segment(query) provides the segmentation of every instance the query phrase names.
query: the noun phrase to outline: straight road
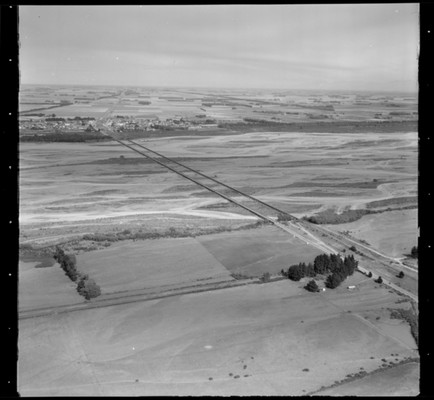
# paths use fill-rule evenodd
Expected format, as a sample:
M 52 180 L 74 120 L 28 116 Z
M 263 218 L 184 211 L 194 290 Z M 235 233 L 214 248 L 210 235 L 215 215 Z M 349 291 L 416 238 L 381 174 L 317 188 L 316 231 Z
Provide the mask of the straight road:
M 355 240 L 333 233 L 329 230 L 323 227 L 319 227 L 297 218 L 284 211 L 277 208 L 268 203 L 246 194 L 199 171 L 193 169 L 183 164 L 177 162 L 155 151 L 130 140 L 126 143 L 113 137 L 116 134 L 103 124 L 110 115 L 112 110 L 108 110 L 96 123 L 101 132 L 120 144 L 134 151 L 179 175 L 210 191 L 248 211 L 263 220 L 273 224 L 280 229 L 317 248 L 324 252 L 337 254 L 338 252 L 333 246 L 320 239 L 317 232 L 319 231 L 322 237 L 333 237 L 333 241 L 342 244 L 346 247 L 350 247 L 355 244 L 360 248 L 369 253 L 369 258 L 379 262 L 375 269 L 378 272 L 384 271 L 386 276 L 391 276 L 389 271 L 399 272 L 396 267 L 390 264 L 390 260 L 398 263 L 399 267 L 404 267 L 411 271 L 413 280 L 418 278 L 415 276 L 415 270 L 402 264 L 396 260 L 381 253 Z M 248 207 L 209 186 L 210 181 L 248 199 L 261 206 L 265 206 L 271 210 L 287 217 L 288 221 L 282 223 L 278 221 L 276 216 L 272 217 L 256 211 L 252 207 Z M 417 301 L 417 295 L 392 283 L 389 278 L 389 281 L 384 283 Z M 207 183 L 199 182 L 199 178 L 205 178 Z M 192 172 L 195 176 L 194 178 L 190 175 Z M 385 263 L 389 260 L 389 264 Z

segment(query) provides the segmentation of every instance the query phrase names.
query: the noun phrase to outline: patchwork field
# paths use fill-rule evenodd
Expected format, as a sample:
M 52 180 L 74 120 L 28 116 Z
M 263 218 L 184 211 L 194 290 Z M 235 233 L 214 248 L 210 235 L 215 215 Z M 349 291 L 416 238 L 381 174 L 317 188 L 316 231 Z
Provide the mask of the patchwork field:
M 133 243 L 115 244 L 106 249 L 84 253 L 78 257 L 78 268 L 96 280 L 104 292 L 108 293 L 186 283 L 212 279 L 219 281 L 232 280 L 227 269 L 219 262 L 199 243 L 193 238 L 179 238 L 173 239 L 150 240 Z
M 282 269 L 286 269 L 291 265 L 301 262 L 310 262 L 321 252 L 312 246 L 308 246 L 298 238 L 294 238 L 273 226 L 251 230 L 201 236 L 196 239 L 231 272 L 249 276 L 260 276 L 266 272 L 273 274 L 279 273 Z
M 398 289 L 417 293 L 416 269 L 398 279 L 395 260 L 382 261 L 398 290 L 379 284 L 358 271 L 336 289 L 310 293 L 304 289 L 308 278 L 295 282 L 275 276 L 293 264 L 312 261 L 321 251 L 276 226 L 259 223 L 258 217 L 114 142 L 86 143 L 19 143 L 19 220 L 20 226 L 19 309 L 24 312 L 19 322 L 19 391 L 22 396 L 283 395 L 416 395 L 418 391 L 418 351 L 409 323 L 391 317 L 391 309 L 417 308 Z M 188 130 L 136 139 L 143 145 L 302 219 L 324 212 L 338 216 L 357 211 L 375 212 L 350 222 L 324 225 L 327 229 L 359 240 L 389 257 L 403 258 L 417 242 L 417 132 L 403 128 L 395 132 L 376 124 L 367 130 L 356 123 L 376 120 L 412 121 L 417 118 L 416 100 L 403 96 L 332 94 L 225 92 L 209 93 L 204 90 L 114 89 L 52 89 L 40 87 L 36 96 L 31 90 L 22 92 L 22 113 L 30 103 L 70 101 L 74 104 L 42 111 L 59 116 L 101 116 L 110 108 L 114 114 L 161 118 L 213 118 L 218 123 L 238 123 L 248 118 L 288 122 L 313 120 L 348 121 L 350 126 L 318 131 L 255 128 L 256 121 L 241 128 L 209 128 L 198 135 Z M 36 269 L 39 258 L 51 258 L 55 244 L 77 256 L 77 269 L 93 278 L 103 291 L 100 297 L 86 301 L 57 264 Z M 317 237 L 343 252 L 346 246 L 328 236 L 317 227 Z M 217 190 L 251 208 L 253 202 L 221 186 Z M 263 205 L 254 209 L 273 219 L 279 214 Z M 362 263 L 366 269 L 378 264 L 372 253 Z M 277 280 L 262 284 L 259 278 L 267 271 Z M 30 312 L 46 307 L 52 315 L 36 316 Z M 320 289 L 324 288 L 324 276 L 315 277 Z
M 198 114 L 221 121 L 242 121 L 246 118 L 270 121 L 289 122 L 304 120 L 317 120 L 322 122 L 332 120 L 368 121 L 373 120 L 383 121 L 388 120 L 417 119 L 417 96 L 408 94 L 374 93 L 335 93 L 316 91 L 293 91 L 277 90 L 272 93 L 265 93 L 251 90 L 247 90 L 175 89 L 137 88 L 123 91 L 117 87 L 95 87 L 91 90 L 87 87 L 49 87 L 43 88 L 30 85 L 23 85 L 20 95 L 20 112 L 28 111 L 27 103 L 35 103 L 41 106 L 50 106 L 51 102 L 67 101 L 73 103 L 58 112 L 48 110 L 44 113 L 66 116 L 73 114 L 90 112 L 90 107 L 103 107 L 116 103 L 115 113 L 126 115 L 147 116 L 152 109 L 152 114 L 164 119 L 178 117 L 193 117 Z M 88 107 L 85 111 L 79 108 Z M 144 100 L 151 104 L 143 104 Z

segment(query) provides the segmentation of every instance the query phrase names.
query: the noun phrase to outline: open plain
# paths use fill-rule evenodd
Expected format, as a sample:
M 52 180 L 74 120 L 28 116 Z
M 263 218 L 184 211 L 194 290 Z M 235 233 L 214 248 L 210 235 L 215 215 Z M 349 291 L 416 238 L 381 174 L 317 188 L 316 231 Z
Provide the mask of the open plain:
M 290 395 L 303 395 L 329 386 L 349 374 L 367 373 L 417 358 L 416 346 L 406 324 L 394 324 L 393 336 L 382 328 L 377 322 L 392 323 L 385 311 L 387 307 L 396 307 L 400 297 L 370 281 L 362 283 L 358 292 L 349 294 L 346 288 L 319 294 L 308 293 L 298 284 L 287 280 L 277 282 L 167 298 L 140 303 L 68 313 L 20 321 L 20 394 L 26 396 L 103 395 L 278 395 L 284 393 Z M 403 386 L 394 386 L 395 394 L 407 395 L 409 384 L 414 394 L 418 377 L 412 373 Z M 354 283 L 361 279 L 355 276 Z
M 305 291 L 307 277 L 296 283 L 279 274 L 293 264 L 308 263 L 324 252 L 302 235 L 296 235 L 278 227 L 108 138 L 98 141 L 70 142 L 45 142 L 36 136 L 20 142 L 20 156 L 19 381 L 19 393 L 24 396 L 109 395 L 296 395 L 325 394 L 414 395 L 418 393 L 418 346 L 407 322 L 391 318 L 393 309 L 416 309 L 417 304 L 398 290 L 402 288 L 417 297 L 417 260 L 408 261 L 411 248 L 417 244 L 417 128 L 414 122 L 415 103 L 404 96 L 360 95 L 290 94 L 236 93 L 169 90 L 144 90 L 129 94 L 112 89 L 100 96 L 40 112 L 65 117 L 100 117 L 110 109 L 111 117 L 117 114 L 146 118 L 147 113 L 164 118 L 192 118 L 200 112 L 215 120 L 216 125 L 179 131 L 161 130 L 130 132 L 136 142 L 304 221 L 304 227 L 341 253 L 360 255 L 360 265 L 388 278 L 387 284 L 378 284 L 358 270 L 336 289 L 312 293 Z M 55 262 L 40 266 L 51 259 L 56 245 L 77 256 L 77 270 L 93 279 L 101 288 L 101 296 L 86 301 Z M 274 211 L 213 182 L 210 187 L 273 220 L 280 216 Z M 73 91 L 44 89 L 38 96 L 73 101 L 76 96 L 87 97 L 84 87 Z M 334 115 L 326 122 L 306 125 L 305 112 Z M 403 112 L 400 118 L 394 113 L 384 122 L 374 121 L 374 114 L 388 113 L 392 103 Z M 326 215 L 323 232 L 310 229 L 306 219 Z M 268 122 L 242 122 L 259 115 Z M 404 281 L 394 277 L 403 268 L 406 261 Z M 315 278 L 321 290 L 324 286 L 325 275 Z M 368 250 L 363 256 L 350 249 L 353 240 L 358 251 Z M 116 139 L 127 137 L 126 132 L 116 132 Z M 153 105 L 139 105 L 145 96 Z M 334 99 L 343 103 L 326 106 Z M 266 272 L 272 281 L 261 279 Z M 393 381 L 393 392 L 386 386 Z M 381 252 L 381 260 L 372 256 Z M 279 114 L 280 126 L 274 119 Z

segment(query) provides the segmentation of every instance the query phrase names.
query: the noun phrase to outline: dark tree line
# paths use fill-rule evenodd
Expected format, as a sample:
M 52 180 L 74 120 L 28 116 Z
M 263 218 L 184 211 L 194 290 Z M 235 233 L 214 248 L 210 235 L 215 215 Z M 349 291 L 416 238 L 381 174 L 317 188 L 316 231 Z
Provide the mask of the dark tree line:
M 101 293 L 100 287 L 96 284 L 94 280 L 89 278 L 88 274 L 82 274 L 77 270 L 76 263 L 76 259 L 75 255 L 71 254 L 66 254 L 58 245 L 53 256 L 53 257 L 60 265 L 65 272 L 65 273 L 73 282 L 77 282 L 77 290 L 79 294 L 86 298 L 86 300 L 90 300 L 91 298 L 98 297 Z
M 333 254 L 328 255 L 326 254 L 321 254 L 316 257 L 313 263 L 300 263 L 297 265 L 290 266 L 286 273 L 282 270 L 283 275 L 294 281 L 298 281 L 305 277 L 314 277 L 318 274 L 330 274 L 326 280 L 326 286 L 330 288 L 334 288 L 340 285 L 341 282 L 349 276 L 353 274 L 358 265 L 358 261 L 355 260 L 353 255 L 349 255 L 342 259 L 339 255 Z M 315 289 L 311 281 L 308 285 L 310 284 L 310 288 Z
M 57 246 L 53 258 L 59 263 L 61 267 L 65 272 L 65 273 L 71 280 L 75 282 L 77 279 L 79 274 L 76 267 L 76 260 L 74 255 L 69 255 L 64 252 L 61 248 Z
M 91 134 L 81 131 L 74 132 L 48 133 L 41 135 L 23 135 L 18 139 L 22 142 L 76 142 L 99 141 L 106 141 L 109 139 L 100 133 L 95 132 Z

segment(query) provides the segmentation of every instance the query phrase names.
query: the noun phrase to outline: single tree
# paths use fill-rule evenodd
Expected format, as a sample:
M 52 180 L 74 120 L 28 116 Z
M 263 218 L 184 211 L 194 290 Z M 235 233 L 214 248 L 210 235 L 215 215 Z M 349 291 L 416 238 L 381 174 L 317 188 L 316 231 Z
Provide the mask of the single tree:
M 381 277 L 380 275 L 376 281 L 376 282 L 380 284 L 384 282 L 383 281 Z
M 307 290 L 311 292 L 318 292 L 319 290 L 319 288 L 315 280 L 310 280 L 305 287 L 306 289 Z
M 397 277 L 402 279 L 403 277 L 404 279 L 404 273 L 405 272 L 401 271 L 400 272 L 397 276 Z
M 371 271 L 369 271 L 367 276 L 371 278 L 373 275 Z
M 84 285 L 79 292 L 80 294 L 86 298 L 86 300 L 91 300 L 89 299 L 97 297 L 101 294 L 101 290 L 100 288 L 95 282 L 93 279 L 86 279 L 88 280 L 84 280 Z

